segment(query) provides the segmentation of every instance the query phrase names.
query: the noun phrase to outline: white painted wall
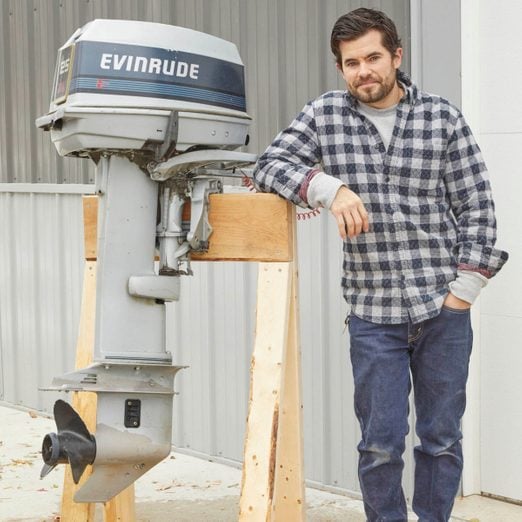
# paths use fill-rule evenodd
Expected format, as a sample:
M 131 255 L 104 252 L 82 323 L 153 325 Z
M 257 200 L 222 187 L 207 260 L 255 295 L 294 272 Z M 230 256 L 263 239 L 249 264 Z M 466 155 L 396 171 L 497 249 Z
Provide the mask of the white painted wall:
M 522 51 L 520 21 L 522 17 L 522 2 L 515 0 L 496 2 L 489 0 L 462 0 L 462 91 L 463 109 L 482 150 L 489 169 L 497 211 L 498 229 L 498 246 L 510 252 L 510 260 L 483 292 L 479 303 L 475 308 L 476 336 L 473 373 L 470 382 L 471 388 L 470 405 L 474 415 L 466 417 L 465 436 L 470 442 L 466 449 L 468 471 L 464 483 L 464 493 L 483 492 L 522 501 L 522 235 L 520 230 L 522 201 Z

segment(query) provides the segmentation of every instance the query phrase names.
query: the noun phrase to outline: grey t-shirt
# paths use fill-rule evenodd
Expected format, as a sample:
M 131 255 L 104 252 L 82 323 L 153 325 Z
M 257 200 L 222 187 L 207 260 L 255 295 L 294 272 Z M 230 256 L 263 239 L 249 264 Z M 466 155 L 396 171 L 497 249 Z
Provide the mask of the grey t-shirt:
M 364 116 L 375 126 L 381 137 L 385 146 L 386 150 L 388 149 L 391 139 L 396 118 L 397 110 L 397 104 L 387 108 L 381 109 L 375 108 L 361 102 L 359 102 L 358 107 L 359 112 Z

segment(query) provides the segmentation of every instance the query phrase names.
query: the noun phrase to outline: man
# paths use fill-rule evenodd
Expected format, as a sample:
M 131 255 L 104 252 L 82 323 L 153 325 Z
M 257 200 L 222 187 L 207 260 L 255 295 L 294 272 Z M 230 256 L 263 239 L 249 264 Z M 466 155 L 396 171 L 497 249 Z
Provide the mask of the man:
M 362 431 L 359 453 L 359 477 L 366 514 L 369 521 L 407 521 L 407 510 L 401 483 L 405 435 L 408 431 L 408 398 L 412 377 L 420 445 L 415 448 L 415 489 L 412 506 L 421 521 L 448 521 L 460 481 L 462 466 L 460 421 L 465 407 L 465 391 L 472 340 L 469 309 L 482 287 L 505 263 L 508 254 L 494 248 L 496 238 L 494 208 L 485 166 L 473 136 L 458 109 L 440 97 L 420 92 L 400 70 L 403 49 L 394 24 L 384 13 L 362 7 L 339 18 L 332 31 L 331 45 L 339 70 L 349 90 L 329 92 L 307 104 L 291 125 L 279 134 L 259 160 L 254 174 L 258 189 L 277 193 L 300 206 L 330 208 L 344 242 L 344 294 L 349 306 L 350 350 L 355 386 L 355 409 Z

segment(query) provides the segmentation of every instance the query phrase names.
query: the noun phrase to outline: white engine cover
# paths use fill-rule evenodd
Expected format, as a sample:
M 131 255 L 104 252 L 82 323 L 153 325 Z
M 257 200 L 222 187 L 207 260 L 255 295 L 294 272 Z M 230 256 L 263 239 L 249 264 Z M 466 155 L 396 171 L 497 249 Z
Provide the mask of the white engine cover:
M 37 126 L 51 130 L 51 137 L 61 155 L 77 154 L 94 150 L 147 150 L 147 145 L 163 142 L 168 132 L 169 119 L 173 110 L 177 113 L 176 150 L 180 152 L 194 146 L 233 149 L 246 144 L 250 117 L 246 114 L 244 68 L 235 44 L 195 30 L 155 23 L 121 20 L 94 20 L 76 31 L 59 51 L 49 113 L 36 121 Z

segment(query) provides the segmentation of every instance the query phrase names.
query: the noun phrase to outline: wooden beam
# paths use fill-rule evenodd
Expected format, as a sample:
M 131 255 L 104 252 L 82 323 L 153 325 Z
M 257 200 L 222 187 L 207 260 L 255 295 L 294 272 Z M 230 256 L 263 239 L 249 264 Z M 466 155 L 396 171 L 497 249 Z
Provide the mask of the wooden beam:
M 94 341 L 95 303 L 96 275 L 96 261 L 86 261 L 84 271 L 81 310 L 76 356 L 75 369 L 86 368 L 92 361 Z M 95 513 L 95 504 L 83 503 L 75 503 L 73 499 L 74 495 L 90 476 L 91 472 L 90 466 L 86 469 L 81 478 L 78 485 L 74 484 L 70 466 L 66 465 L 61 506 L 61 520 L 79 522 L 93 522 Z M 84 421 L 89 431 L 93 433 L 96 427 L 96 394 L 91 392 L 73 392 L 72 406 Z
M 112 499 L 104 504 L 104 522 L 135 522 L 135 492 L 134 483 Z
M 298 282 L 296 266 L 293 262 L 293 269 L 290 298 L 290 302 L 286 356 L 281 384 L 281 396 L 276 454 L 276 463 L 274 493 L 271 522 L 305 521 L 305 495 L 303 421 L 302 414 L 301 357 L 299 335 L 298 292 L 297 294 Z
M 256 321 L 256 333 L 251 365 L 250 397 L 245 438 L 243 470 L 240 503 L 239 521 L 263 521 L 270 520 L 274 491 L 274 478 L 276 467 L 276 451 L 279 427 L 281 379 L 283 374 L 288 332 L 288 317 L 292 267 L 292 263 L 261 263 L 259 267 Z
M 292 245 L 294 240 L 292 223 L 293 209 L 292 205 L 278 196 L 270 194 L 235 193 L 237 194 L 212 194 L 209 199 L 209 222 L 213 230 L 209 242 L 209 252 L 190 254 L 193 261 L 250 261 L 273 262 L 291 261 L 293 257 Z M 84 201 L 84 217 L 90 225 L 85 235 L 85 248 L 86 258 L 90 260 L 96 259 L 96 234 L 97 196 L 85 196 Z
M 83 196 L 84 235 L 84 245 L 85 259 L 89 261 L 97 260 L 97 221 L 98 201 L 98 197 L 94 195 L 90 195 L 88 196 Z
M 297 248 L 295 233 L 291 237 L 289 247 L 294 261 L 286 263 L 261 263 L 259 267 L 257 298 L 256 333 L 251 368 L 250 398 L 245 443 L 239 519 L 245 522 L 305 522 L 305 505 L 301 369 L 298 311 L 298 278 L 296 252 Z M 291 217 L 291 227 L 295 231 L 295 212 Z
M 214 194 L 209 197 L 209 222 L 213 229 L 209 242 L 209 251 L 203 254 L 191 253 L 191 259 L 206 261 L 250 261 L 273 262 L 291 261 L 293 257 L 292 247 L 293 239 L 292 215 L 293 211 L 292 205 L 278 196 L 271 194 Z

